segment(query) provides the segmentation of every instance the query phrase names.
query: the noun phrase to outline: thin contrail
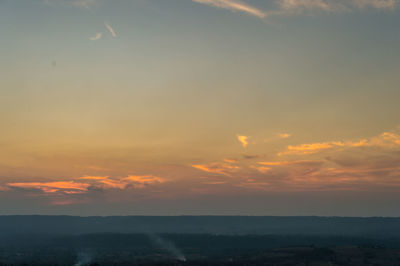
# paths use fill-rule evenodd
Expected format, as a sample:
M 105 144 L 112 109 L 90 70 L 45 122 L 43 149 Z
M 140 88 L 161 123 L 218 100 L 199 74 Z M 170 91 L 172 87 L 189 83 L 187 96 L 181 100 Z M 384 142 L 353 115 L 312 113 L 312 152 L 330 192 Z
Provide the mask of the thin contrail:
M 105 27 L 107 28 L 112 35 L 113 37 L 117 37 L 117 35 L 112 27 L 106 22 L 104 22 Z

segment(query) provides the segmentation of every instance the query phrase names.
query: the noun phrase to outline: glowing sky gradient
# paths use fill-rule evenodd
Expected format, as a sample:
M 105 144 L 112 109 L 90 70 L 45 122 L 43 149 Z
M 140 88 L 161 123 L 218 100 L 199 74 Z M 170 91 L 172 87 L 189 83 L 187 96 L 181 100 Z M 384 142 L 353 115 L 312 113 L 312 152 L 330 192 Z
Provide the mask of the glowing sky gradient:
M 2 0 L 0 4 L 0 72 L 0 214 L 75 214 L 79 215 L 150 214 L 165 215 L 188 214 L 400 216 L 400 183 L 400 0 L 129 0 Z

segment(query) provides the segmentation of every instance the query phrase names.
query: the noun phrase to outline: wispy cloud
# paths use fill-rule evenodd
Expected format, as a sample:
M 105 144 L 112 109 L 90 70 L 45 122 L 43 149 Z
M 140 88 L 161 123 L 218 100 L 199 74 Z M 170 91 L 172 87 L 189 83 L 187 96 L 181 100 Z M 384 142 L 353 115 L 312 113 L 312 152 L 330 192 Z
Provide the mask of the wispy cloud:
M 259 172 L 264 174 L 268 172 L 272 169 L 271 167 L 261 166 L 251 166 L 251 168 L 255 169 Z
M 369 147 L 384 147 L 388 148 L 393 147 L 398 147 L 400 144 L 400 135 L 396 133 L 392 132 L 384 132 L 378 136 L 367 139 L 363 139 L 356 141 L 340 141 L 320 142 L 303 144 L 295 145 L 291 145 L 287 146 L 286 151 L 278 153 L 278 156 L 287 155 L 301 155 L 314 154 L 322 151 L 331 150 L 337 148 L 346 148 Z
M 85 180 L 102 180 L 107 179 L 110 177 L 108 176 L 82 176 L 84 177 L 80 177 L 76 179 Z
M 76 7 L 83 8 L 88 8 L 88 9 L 95 4 L 97 0 L 44 0 L 45 5 L 46 4 L 53 5 L 59 5 Z
M 115 31 L 108 22 L 104 22 L 104 25 L 106 28 L 111 34 L 115 39 L 117 36 L 116 32 Z M 103 36 L 103 32 L 97 32 L 99 33 L 95 33 L 97 34 L 89 38 L 90 40 L 95 41 L 100 40 Z
M 369 8 L 380 9 L 395 9 L 399 4 L 399 0 L 280 0 L 270 1 L 275 4 L 269 9 L 254 6 L 249 4 L 243 0 L 191 0 L 195 2 L 208 5 L 213 7 L 226 9 L 235 12 L 237 11 L 244 12 L 250 15 L 263 19 L 272 16 L 279 16 L 296 15 L 314 12 L 327 12 L 331 13 L 336 12 L 350 12 L 359 9 Z
M 244 2 L 239 0 L 192 0 L 195 2 L 212 6 L 214 7 L 226 9 L 231 11 L 234 12 L 240 11 L 250 15 L 255 16 L 259 18 L 263 18 L 267 16 L 267 13 L 262 10 Z
M 90 8 L 94 3 L 95 5 L 96 0 L 73 0 L 72 3 L 74 5 L 78 7 Z
M 23 182 L 9 183 L 7 184 L 9 188 L 14 188 L 36 190 L 40 190 L 46 193 L 56 193 L 61 192 L 67 194 L 83 193 L 87 191 L 91 184 L 71 181 L 57 181 L 55 182 Z
M 371 7 L 379 9 L 392 9 L 396 8 L 399 3 L 399 1 L 397 0 L 353 0 L 353 3 L 360 8 L 369 7 Z
M 223 160 L 224 162 L 234 164 L 238 163 L 238 160 L 234 159 L 229 159 L 227 158 Z
M 204 172 L 213 174 L 204 177 L 229 176 L 222 180 L 210 180 L 209 187 L 203 188 L 203 192 L 239 187 L 242 189 L 266 191 L 303 191 L 362 190 L 369 190 L 378 187 L 400 187 L 400 155 L 399 151 L 400 145 L 400 134 L 396 131 L 390 132 L 384 132 L 378 136 L 356 140 L 331 141 L 323 142 L 313 142 L 306 144 L 290 145 L 279 155 L 295 155 L 293 160 L 290 156 L 286 160 L 270 157 L 264 161 L 258 160 L 257 162 L 246 160 L 232 161 L 223 159 L 219 162 L 191 165 L 195 168 Z
M 259 164 L 267 166 L 279 166 L 296 165 L 311 165 L 320 164 L 321 162 L 322 161 L 306 160 L 297 160 L 293 161 L 274 161 L 268 162 L 264 161 L 258 162 Z
M 287 133 L 280 133 L 279 132 L 278 137 L 282 139 L 286 139 L 291 137 L 291 134 Z
M 104 33 L 100 32 L 98 33 L 94 36 L 89 38 L 90 40 L 95 41 L 101 39 L 103 34 Z
M 123 179 L 122 181 L 128 183 L 126 184 L 131 185 L 137 188 L 142 188 L 146 186 L 157 184 L 160 184 L 166 182 L 166 179 L 151 175 L 145 175 L 143 176 L 129 176 Z
M 314 143 L 306 144 L 294 145 L 290 145 L 287 147 L 287 151 L 278 153 L 278 156 L 286 155 L 291 154 L 311 154 L 316 153 L 322 150 L 332 149 L 335 145 L 341 145 L 341 143 L 339 142 L 324 142 L 322 143 Z
M 378 140 L 380 143 L 379 139 L 381 139 L 385 141 L 389 141 L 390 142 L 397 145 L 400 145 L 400 135 L 392 132 L 384 132 L 379 136 Z
M 277 2 L 281 9 L 290 12 L 296 12 L 318 10 L 329 12 L 351 11 L 357 9 L 369 7 L 377 9 L 394 9 L 398 4 L 398 0 L 348 0 L 344 1 L 338 0 L 278 0 Z
M 167 181 L 163 178 L 151 175 L 144 175 L 142 176 L 133 175 L 125 177 L 119 178 L 114 178 L 107 176 L 83 176 L 70 181 L 46 181 L 24 182 L 17 182 L 7 183 L 4 190 L 17 189 L 42 192 L 47 194 L 64 195 L 80 194 L 87 193 L 92 189 L 103 189 L 101 190 L 118 189 L 123 190 L 132 188 L 137 189 L 142 189 L 148 186 L 159 184 L 166 182 Z
M 131 175 L 126 177 L 120 178 L 112 178 L 108 176 L 85 176 L 78 179 L 89 180 L 93 181 L 92 186 L 96 187 L 100 187 L 106 189 L 126 189 L 130 187 L 135 188 L 143 188 L 150 185 L 159 184 L 166 182 L 164 178 L 152 175 L 146 175 L 142 176 L 136 175 Z
M 231 176 L 232 174 L 240 169 L 240 167 L 236 165 L 232 165 L 227 163 L 213 163 L 209 164 L 197 164 L 191 165 L 192 167 L 205 172 L 223 175 L 227 176 Z
M 118 36 L 117 35 L 113 28 L 111 26 L 108 22 L 104 22 L 104 24 L 105 26 L 114 38 Z
M 248 144 L 248 138 L 250 137 L 243 135 L 237 135 L 237 140 L 241 143 L 244 148 L 246 148 Z
M 282 10 L 289 12 L 300 12 L 306 10 L 320 10 L 328 12 L 336 11 L 345 9 L 345 6 L 338 1 L 316 0 L 278 0 L 278 4 Z

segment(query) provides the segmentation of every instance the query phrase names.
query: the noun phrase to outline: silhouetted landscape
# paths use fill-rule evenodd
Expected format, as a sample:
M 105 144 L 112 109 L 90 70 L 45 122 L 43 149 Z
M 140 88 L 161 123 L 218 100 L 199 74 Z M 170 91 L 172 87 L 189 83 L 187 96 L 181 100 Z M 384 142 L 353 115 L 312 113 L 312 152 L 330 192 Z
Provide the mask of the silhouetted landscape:
M 332 217 L 262 217 L 240 216 L 144 216 L 96 217 L 49 216 L 1 216 L 0 221 L 0 265 L 400 265 L 400 218 L 354 218 Z
M 15 234 L 51 234 L 55 235 L 86 234 L 103 232 L 114 233 L 162 233 L 185 234 L 207 234 L 240 235 L 252 234 L 257 235 L 263 234 L 280 235 L 311 235 L 320 236 L 329 235 L 375 237 L 400 237 L 400 218 L 392 218 L 374 217 L 370 218 L 344 217 L 318 217 L 306 216 L 302 217 L 256 216 L 118 216 L 100 217 L 56 216 L 27 215 L 23 216 L 0 216 L 0 235 Z

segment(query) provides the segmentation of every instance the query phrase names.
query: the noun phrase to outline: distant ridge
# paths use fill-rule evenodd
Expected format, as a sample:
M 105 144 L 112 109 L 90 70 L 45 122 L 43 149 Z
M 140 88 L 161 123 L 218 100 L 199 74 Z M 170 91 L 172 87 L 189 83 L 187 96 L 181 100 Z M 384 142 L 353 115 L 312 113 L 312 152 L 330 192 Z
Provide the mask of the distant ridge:
M 0 216 L 0 235 L 25 234 L 54 234 L 61 235 L 99 233 L 178 233 L 201 234 L 218 234 L 239 235 L 243 234 L 294 235 L 306 235 L 319 236 L 333 235 L 348 236 L 381 237 L 389 238 L 400 237 L 400 217 L 329 217 L 307 216 L 103 216 L 92 216 L 88 217 L 72 216 L 20 215 Z

